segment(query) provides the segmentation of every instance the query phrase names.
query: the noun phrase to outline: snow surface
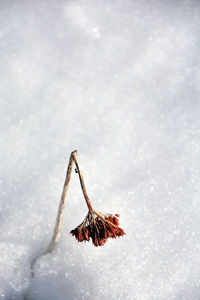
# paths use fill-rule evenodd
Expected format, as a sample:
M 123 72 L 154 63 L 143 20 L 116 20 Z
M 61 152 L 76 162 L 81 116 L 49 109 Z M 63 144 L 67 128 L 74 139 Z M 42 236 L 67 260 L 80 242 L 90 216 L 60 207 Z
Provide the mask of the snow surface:
M 0 0 L 0 147 L 1 185 L 0 216 L 0 299 L 52 300 L 107 299 L 158 300 L 200 300 L 200 97 L 200 2 L 189 0 L 84 0 L 39 0 Z M 61 239 L 54 252 L 39 259 L 35 265 L 35 277 L 31 278 L 30 262 L 47 247 L 52 234 L 70 152 L 77 149 L 91 201 L 96 209 L 121 215 L 120 222 L 128 235 L 116 240 L 109 240 L 104 247 L 96 248 L 90 243 L 78 243 L 68 232 L 82 221 L 87 211 L 81 192 L 77 175 L 73 174 L 68 196 Z

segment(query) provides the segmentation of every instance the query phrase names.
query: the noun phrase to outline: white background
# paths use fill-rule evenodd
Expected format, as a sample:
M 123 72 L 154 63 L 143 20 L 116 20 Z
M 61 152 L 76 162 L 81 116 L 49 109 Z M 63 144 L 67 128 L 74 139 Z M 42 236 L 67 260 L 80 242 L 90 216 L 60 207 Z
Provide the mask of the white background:
M 0 299 L 55 300 L 103 299 L 160 300 L 200 300 L 200 61 L 199 57 L 200 41 L 200 2 L 190 0 L 174 1 L 150 0 L 76 0 L 72 1 L 40 0 L 0 0 L 0 158 L 1 174 L 0 221 Z M 120 223 L 128 235 L 116 240 L 109 240 L 104 247 L 96 248 L 91 243 L 78 243 L 68 232 L 82 222 L 87 210 L 80 188 L 77 174 L 73 174 L 67 201 L 61 238 L 55 252 L 39 259 L 35 265 L 35 277 L 31 278 L 30 264 L 33 258 L 46 249 L 52 234 L 70 152 L 77 149 L 90 198 L 95 209 L 120 214 Z

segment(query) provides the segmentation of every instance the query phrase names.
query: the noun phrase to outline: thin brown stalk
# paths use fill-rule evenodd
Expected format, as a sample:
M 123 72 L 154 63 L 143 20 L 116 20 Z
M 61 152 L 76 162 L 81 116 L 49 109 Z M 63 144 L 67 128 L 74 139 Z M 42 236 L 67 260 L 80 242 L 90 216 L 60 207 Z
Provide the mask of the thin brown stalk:
M 84 197 L 89 210 L 91 213 L 93 210 L 93 209 L 91 205 L 91 203 L 87 194 L 87 193 L 84 181 L 82 172 L 80 168 L 78 159 L 77 155 L 77 151 L 74 151 L 73 153 L 73 157 L 76 167 L 76 172 L 78 173 L 81 186 Z
M 52 252 L 52 251 L 54 248 L 60 237 L 62 224 L 64 211 L 65 206 L 66 202 L 67 193 L 69 185 L 71 178 L 74 161 L 74 153 L 77 153 L 77 150 L 76 150 L 71 153 L 68 165 L 66 176 L 64 184 L 60 202 L 59 208 L 57 216 L 56 222 L 52 239 L 47 249 L 44 254 Z
M 77 153 L 77 150 L 76 150 L 72 152 L 70 156 L 65 180 L 62 193 L 58 211 L 55 225 L 54 229 L 53 236 L 50 243 L 45 252 L 44 252 L 33 259 L 31 263 L 31 274 L 33 278 L 34 276 L 34 266 L 37 260 L 42 256 L 48 253 L 50 253 L 52 252 L 60 237 L 62 224 L 64 212 L 64 210 L 66 202 L 67 193 L 72 174 L 73 167 L 74 163 L 74 153 Z
M 65 206 L 66 202 L 67 193 L 72 173 L 73 165 L 75 162 L 76 168 L 76 172 L 78 173 L 81 186 L 86 203 L 90 212 L 94 211 L 93 210 L 88 196 L 87 193 L 84 182 L 83 175 L 80 168 L 78 159 L 77 154 L 77 150 L 76 150 L 71 153 L 67 170 L 66 178 L 64 184 L 63 191 L 61 197 L 59 208 L 57 216 L 56 222 L 52 239 L 47 249 L 44 254 L 52 252 L 54 248 L 60 237 L 62 224 L 64 211 Z

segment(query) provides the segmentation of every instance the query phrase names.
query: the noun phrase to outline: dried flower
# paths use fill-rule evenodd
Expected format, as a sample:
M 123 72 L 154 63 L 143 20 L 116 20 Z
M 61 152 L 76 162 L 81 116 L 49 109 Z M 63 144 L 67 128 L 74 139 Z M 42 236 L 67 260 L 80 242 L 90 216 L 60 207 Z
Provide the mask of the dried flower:
M 120 214 L 112 214 L 95 211 L 92 207 L 89 197 L 87 193 L 84 181 L 83 176 L 79 163 L 77 153 L 77 149 L 71 153 L 69 161 L 65 180 L 62 193 L 59 207 L 55 226 L 53 236 L 47 249 L 44 253 L 51 253 L 58 241 L 60 237 L 63 217 L 67 194 L 68 189 L 72 174 L 73 166 L 75 163 L 75 172 L 78 174 L 82 191 L 88 208 L 88 212 L 83 222 L 73 230 L 71 232 L 72 235 L 76 237 L 79 242 L 92 240 L 93 244 L 96 246 L 101 246 L 105 244 L 108 238 L 114 238 L 126 235 L 123 229 L 119 227 L 119 223 L 118 219 Z
M 114 238 L 119 237 L 125 235 L 125 233 L 123 229 L 119 227 L 119 222 L 118 220 L 119 214 L 115 214 L 115 215 L 107 213 L 100 212 L 93 210 L 89 210 L 89 211 L 85 218 L 83 222 L 70 232 L 79 242 L 85 241 L 89 241 L 91 237 L 94 246 L 102 246 L 106 243 L 108 238 Z
M 60 237 L 62 225 L 65 204 L 66 202 L 67 193 L 72 174 L 74 162 L 76 167 L 75 172 L 78 173 L 79 178 L 82 191 L 88 208 L 88 212 L 83 222 L 73 230 L 71 232 L 72 236 L 73 234 L 79 242 L 92 240 L 93 244 L 96 246 L 103 246 L 106 242 L 108 238 L 114 238 L 126 235 L 123 229 L 119 227 L 119 223 L 118 219 L 120 214 L 112 214 L 100 212 L 93 210 L 92 206 L 87 193 L 84 182 L 83 175 L 80 169 L 77 154 L 77 149 L 71 153 L 70 156 L 65 180 L 61 197 L 55 225 L 53 235 L 51 240 L 46 250 L 42 255 L 52 252 L 58 241 Z M 32 278 L 34 275 L 34 266 L 37 260 L 41 255 L 40 255 L 31 262 Z

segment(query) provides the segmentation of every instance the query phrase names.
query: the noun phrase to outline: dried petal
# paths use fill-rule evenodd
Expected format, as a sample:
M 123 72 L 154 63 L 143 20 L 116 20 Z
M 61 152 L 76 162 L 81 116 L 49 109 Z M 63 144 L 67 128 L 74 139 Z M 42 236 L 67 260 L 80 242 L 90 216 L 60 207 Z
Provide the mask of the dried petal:
M 84 229 L 84 235 L 86 240 L 89 241 L 89 231 L 87 227 Z

